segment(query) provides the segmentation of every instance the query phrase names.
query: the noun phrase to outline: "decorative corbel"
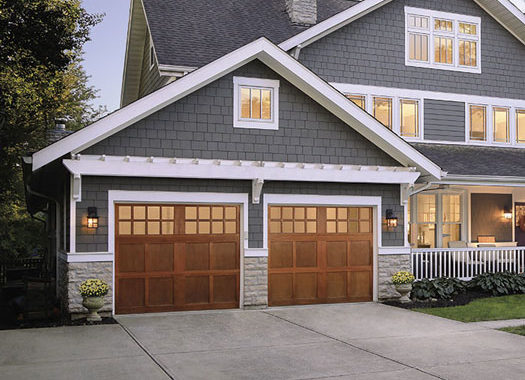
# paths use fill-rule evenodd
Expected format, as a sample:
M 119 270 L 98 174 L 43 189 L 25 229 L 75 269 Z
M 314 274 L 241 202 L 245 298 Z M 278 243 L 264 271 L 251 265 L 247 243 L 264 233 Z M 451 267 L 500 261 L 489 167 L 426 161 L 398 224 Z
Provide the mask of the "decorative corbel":
M 77 173 L 74 173 L 72 179 L 73 183 L 72 190 L 72 196 L 73 200 L 77 202 L 81 201 L 81 175 Z
M 264 182 L 264 180 L 260 178 L 258 178 L 252 180 L 252 203 L 255 204 L 259 204 L 260 202 L 260 197 L 262 190 Z
M 412 185 L 406 184 L 401 184 L 400 187 L 400 204 L 401 206 L 405 206 L 408 204 L 410 192 L 410 187 L 411 189 Z

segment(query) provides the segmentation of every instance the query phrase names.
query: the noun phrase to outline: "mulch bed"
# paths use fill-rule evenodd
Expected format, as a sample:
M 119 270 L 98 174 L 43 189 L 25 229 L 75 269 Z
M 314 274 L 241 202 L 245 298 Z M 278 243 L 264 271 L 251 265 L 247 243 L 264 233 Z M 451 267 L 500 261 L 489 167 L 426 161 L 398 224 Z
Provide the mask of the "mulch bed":
M 460 306 L 465 305 L 478 298 L 483 298 L 492 297 L 492 294 L 483 292 L 475 291 L 470 291 L 457 295 L 454 299 L 448 300 L 426 300 L 428 301 L 414 300 L 409 303 L 402 303 L 398 301 L 386 301 L 382 303 L 388 305 L 402 308 L 406 309 L 421 308 L 451 307 L 456 306 Z

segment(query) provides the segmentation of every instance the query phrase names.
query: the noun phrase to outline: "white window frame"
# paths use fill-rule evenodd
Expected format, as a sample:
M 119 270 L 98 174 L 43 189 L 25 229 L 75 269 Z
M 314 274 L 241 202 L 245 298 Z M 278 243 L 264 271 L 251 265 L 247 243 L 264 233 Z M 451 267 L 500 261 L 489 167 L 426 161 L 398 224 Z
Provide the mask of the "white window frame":
M 155 50 L 152 39 L 150 37 L 150 43 L 149 56 L 150 54 L 149 60 L 149 64 L 150 64 L 149 68 L 150 70 L 154 68 L 156 62 L 155 51 Z
M 522 107 L 509 106 L 508 104 L 500 103 L 465 103 L 466 137 L 466 141 L 473 144 L 497 146 L 504 147 L 525 145 L 525 144 L 517 142 L 517 126 L 516 111 L 522 109 Z M 486 141 L 474 140 L 470 140 L 470 106 L 484 106 L 486 109 Z M 508 122 L 509 124 L 509 142 L 498 142 L 494 141 L 494 108 L 502 108 L 508 110 L 509 118 Z
M 465 72 L 470 73 L 481 73 L 481 17 L 463 15 L 405 6 L 405 65 L 408 66 Z M 409 59 L 409 33 L 425 34 L 428 35 L 429 41 L 428 62 Z M 440 36 L 453 38 L 453 64 L 448 64 L 435 62 L 434 49 L 434 37 Z M 459 64 L 459 39 L 463 40 L 476 41 L 477 43 L 476 60 L 477 66 L 473 67 L 469 66 L 463 66 Z M 416 28 L 408 26 L 409 15 L 429 18 L 429 29 Z M 453 22 L 453 32 L 439 31 L 434 30 L 434 19 L 441 19 Z M 477 35 L 467 35 L 459 33 L 459 23 L 467 23 L 476 25 Z
M 233 79 L 234 88 L 233 105 L 233 127 L 236 128 L 259 129 L 274 130 L 278 130 L 279 126 L 279 80 L 274 80 L 257 78 L 235 77 Z M 269 120 L 257 119 L 249 119 L 241 118 L 240 112 L 241 110 L 240 88 L 245 87 L 265 89 L 269 89 L 271 92 L 271 117 Z
M 447 247 L 441 247 L 443 238 L 443 224 L 461 224 L 461 240 L 468 242 L 467 220 L 468 210 L 466 202 L 467 200 L 467 194 L 465 190 L 447 190 L 445 191 L 427 191 L 411 196 L 409 202 L 411 202 L 410 209 L 410 225 L 411 241 L 413 245 L 417 240 L 417 224 L 436 224 L 436 248 L 449 248 Z M 417 218 L 417 195 L 436 195 L 436 220 L 432 223 L 418 223 Z M 459 195 L 461 204 L 461 223 L 443 223 L 443 195 Z

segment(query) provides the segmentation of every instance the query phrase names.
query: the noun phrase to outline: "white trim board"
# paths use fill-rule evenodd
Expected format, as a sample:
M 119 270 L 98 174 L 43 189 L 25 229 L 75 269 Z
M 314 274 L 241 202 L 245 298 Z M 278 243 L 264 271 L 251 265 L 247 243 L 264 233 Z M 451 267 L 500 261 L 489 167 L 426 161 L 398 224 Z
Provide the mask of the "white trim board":
M 234 91 L 233 100 L 233 128 L 240 128 L 255 129 L 278 130 L 279 128 L 279 89 L 280 85 L 279 80 L 233 76 L 233 87 Z M 270 108 L 271 116 L 270 120 L 258 119 L 245 119 L 241 118 L 241 105 L 240 88 L 242 87 L 256 88 L 270 90 L 271 94 Z M 262 113 L 262 101 L 261 103 L 261 115 Z
M 245 193 L 224 193 L 202 192 L 174 192 L 152 191 L 138 191 L 108 190 L 108 249 L 115 253 L 115 204 L 123 202 L 132 203 L 169 203 L 200 204 L 204 203 L 209 204 L 233 204 L 241 206 L 240 221 L 241 226 L 240 235 L 240 285 L 239 308 L 243 308 L 244 300 L 244 257 L 246 249 L 250 250 L 248 247 L 248 205 L 249 194 Z M 112 313 L 115 314 L 115 286 L 112 287 L 113 296 Z M 115 261 L 113 260 L 112 276 L 113 284 L 115 283 Z
M 97 156 L 83 155 L 71 160 L 63 160 L 65 167 L 72 173 L 76 175 L 103 176 L 119 176 L 169 178 L 231 179 L 242 180 L 251 180 L 256 179 L 282 181 L 304 181 L 350 183 L 380 183 L 413 184 L 421 174 L 413 168 L 347 165 L 272 162 L 199 159 L 177 159 L 145 157 Z
M 137 101 L 33 154 L 33 171 L 71 152 L 77 153 L 118 132 L 132 124 L 199 89 L 215 80 L 257 58 L 307 95 L 403 165 L 416 167 L 435 178 L 440 178 L 443 174 L 439 167 L 401 138 L 386 128 L 370 115 L 362 112 L 360 108 L 351 102 L 338 91 L 282 50 L 265 38 L 261 38 L 232 52 Z
M 304 205 L 327 206 L 360 206 L 373 208 L 373 219 L 374 222 L 373 235 L 373 300 L 377 302 L 378 296 L 378 250 L 382 245 L 382 198 L 377 196 L 355 196 L 333 195 L 312 195 L 290 194 L 278 194 L 266 193 L 263 197 L 263 248 L 268 250 L 268 213 L 269 205 Z

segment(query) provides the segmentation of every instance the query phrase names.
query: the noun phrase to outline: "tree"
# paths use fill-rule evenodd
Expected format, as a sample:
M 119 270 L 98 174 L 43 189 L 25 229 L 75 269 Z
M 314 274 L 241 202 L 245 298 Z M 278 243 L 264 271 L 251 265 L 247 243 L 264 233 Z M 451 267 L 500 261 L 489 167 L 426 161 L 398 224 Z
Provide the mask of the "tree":
M 0 231 L 1 251 L 21 251 L 19 232 L 21 225 L 26 225 L 25 230 L 32 230 L 38 222 L 33 222 L 24 211 L 24 194 L 20 162 L 23 155 L 39 150 L 45 146 L 47 130 L 54 126 L 54 120 L 58 117 L 69 119 L 68 127 L 80 128 L 99 115 L 101 111 L 92 109 L 91 102 L 96 96 L 96 91 L 87 84 L 88 78 L 81 65 L 81 48 L 89 39 L 89 30 L 101 20 L 101 15 L 90 15 L 83 9 L 79 0 L 0 0 Z

